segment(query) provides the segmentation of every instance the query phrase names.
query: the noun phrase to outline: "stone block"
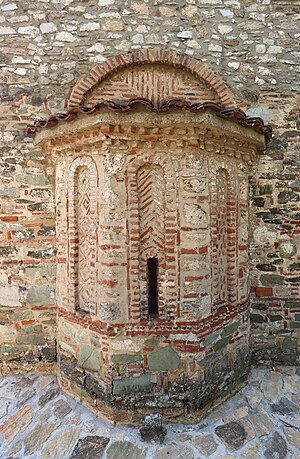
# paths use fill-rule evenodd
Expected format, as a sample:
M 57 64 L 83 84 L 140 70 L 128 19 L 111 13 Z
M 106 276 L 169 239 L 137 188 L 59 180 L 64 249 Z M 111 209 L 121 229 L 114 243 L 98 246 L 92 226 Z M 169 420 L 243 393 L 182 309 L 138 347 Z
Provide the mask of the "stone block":
M 210 363 L 214 361 L 218 358 L 219 354 L 216 352 L 212 352 L 210 353 L 202 359 L 196 362 L 200 366 L 205 366 Z
M 180 358 L 176 351 L 170 346 L 167 346 L 156 351 L 152 353 L 148 356 L 148 368 L 152 371 L 162 371 L 175 370 L 179 367 L 180 363 Z
M 300 301 L 290 301 L 290 300 L 285 302 L 285 307 L 291 309 L 300 309 Z
M 240 325 L 240 321 L 235 321 L 225 327 L 221 332 L 221 334 L 222 338 L 231 335 L 236 331 L 237 331 Z
M 142 356 L 141 355 L 125 354 L 113 354 L 111 358 L 112 362 L 116 364 L 123 365 L 124 365 L 136 362 L 140 362 L 142 358 Z
M 41 334 L 19 334 L 16 338 L 16 344 L 37 345 L 41 345 L 45 344 L 45 339 L 43 335 Z
M 29 303 L 33 306 L 39 307 L 40 306 L 53 305 L 54 303 L 54 298 L 53 291 L 50 287 L 46 286 L 33 286 L 28 290 L 27 297 L 27 302 Z
M 260 280 L 262 284 L 262 285 L 267 286 L 284 285 L 284 280 L 285 280 L 284 276 L 279 275 L 275 274 L 264 274 L 260 276 Z
M 148 373 L 141 376 L 123 379 L 115 380 L 113 382 L 113 394 L 118 395 L 143 392 L 151 392 L 152 386 L 149 373 Z
M 19 290 L 18 286 L 0 286 L 0 305 L 3 306 L 12 307 L 16 307 L 21 306 Z
M 91 371 L 99 371 L 101 367 L 99 356 L 97 350 L 87 345 L 81 345 L 80 350 L 78 356 L 78 366 L 84 369 Z
M 140 434 L 143 441 L 154 443 L 163 443 L 167 432 L 165 428 L 163 428 L 162 421 L 162 415 L 159 413 L 152 413 L 146 416 L 144 420 L 144 426 L 140 428 Z
M 23 326 L 19 331 L 20 334 L 25 334 L 23 335 L 32 334 L 42 334 L 43 330 L 41 325 L 33 325 L 29 326 Z

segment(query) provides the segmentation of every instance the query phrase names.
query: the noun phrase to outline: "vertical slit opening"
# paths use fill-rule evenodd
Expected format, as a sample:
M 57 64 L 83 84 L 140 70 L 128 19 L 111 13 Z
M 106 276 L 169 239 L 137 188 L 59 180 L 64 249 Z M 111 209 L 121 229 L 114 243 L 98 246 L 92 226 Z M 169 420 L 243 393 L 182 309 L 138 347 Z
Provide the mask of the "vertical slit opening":
M 150 318 L 154 318 L 158 317 L 158 262 L 157 258 L 152 257 L 147 260 L 148 276 L 148 315 Z

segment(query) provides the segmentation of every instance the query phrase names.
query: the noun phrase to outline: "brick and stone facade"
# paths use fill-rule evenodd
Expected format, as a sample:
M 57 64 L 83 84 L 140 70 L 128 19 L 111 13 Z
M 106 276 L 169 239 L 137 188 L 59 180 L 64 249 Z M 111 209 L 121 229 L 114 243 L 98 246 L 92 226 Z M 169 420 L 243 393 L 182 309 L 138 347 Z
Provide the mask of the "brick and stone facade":
M 259 120 L 241 121 L 242 113 L 235 109 L 214 113 L 222 99 L 233 107 L 232 94 L 220 78 L 198 60 L 171 52 L 156 50 L 118 56 L 105 66 L 98 66 L 74 88 L 68 102 L 73 107 L 76 101 L 98 110 L 73 117 L 74 111 L 69 110 L 63 123 L 53 117 L 28 129 L 31 136 L 36 132 L 36 142 L 52 160 L 56 175 L 56 225 L 57 239 L 58 373 L 64 388 L 92 405 L 97 412 L 115 422 L 139 422 L 142 416 L 157 407 L 170 419 L 196 419 L 208 406 L 227 396 L 246 380 L 250 361 L 249 280 L 249 171 L 265 148 L 264 127 Z M 114 105 L 105 106 L 108 93 Z
M 299 292 L 299 118 L 298 100 L 297 2 L 267 0 L 240 2 L 236 0 L 205 0 L 199 5 L 192 0 L 175 5 L 168 2 L 120 2 L 112 0 L 87 1 L 67 0 L 63 2 L 3 2 L 0 7 L 3 65 L 1 71 L 1 241 L 0 318 L 2 371 L 52 371 L 56 361 L 56 338 L 62 344 L 59 348 L 59 367 L 64 374 L 91 396 L 106 397 L 106 407 L 112 402 L 110 387 L 115 384 L 115 400 L 135 377 L 134 390 L 168 390 L 172 401 L 181 391 L 205 402 L 227 394 L 221 375 L 228 374 L 232 382 L 246 374 L 251 353 L 253 363 L 282 364 L 299 362 L 300 297 Z M 125 100 L 142 97 L 155 104 L 158 91 L 146 92 L 140 84 L 139 66 L 130 66 L 123 54 L 129 50 L 140 50 L 126 56 L 152 55 L 142 73 L 148 82 L 151 74 L 165 94 L 182 99 L 185 84 L 192 89 L 186 97 L 188 104 L 210 102 L 243 109 L 250 116 L 259 116 L 272 125 L 274 135 L 264 155 L 246 158 L 253 146 L 252 129 L 218 116 L 213 112 L 203 112 L 203 125 L 212 127 L 205 137 L 194 116 L 192 125 L 185 121 L 192 113 L 171 109 L 163 115 L 178 127 L 178 131 L 160 132 L 161 126 L 153 126 L 152 115 L 139 106 L 119 115 L 104 107 L 93 115 L 78 114 L 75 120 L 50 130 L 40 131 L 41 142 L 34 145 L 24 132 L 26 125 L 38 117 L 44 118 L 83 103 L 90 111 L 96 102 Z M 137 321 L 146 321 L 147 303 L 143 295 L 135 299 L 136 288 L 125 282 L 128 265 L 141 292 L 145 291 L 146 259 L 161 258 L 160 282 L 165 286 L 159 293 L 159 314 L 165 314 L 164 304 L 168 302 L 169 339 L 161 331 L 143 344 Z M 180 226 L 173 227 L 183 238 L 181 247 L 198 253 L 171 253 L 175 237 L 170 225 L 180 217 Z M 165 231 L 149 235 L 153 252 L 148 252 L 149 213 L 153 213 L 155 224 Z M 189 383 L 197 374 L 201 376 L 201 365 L 205 369 L 203 382 L 196 397 Z M 127 213 L 129 201 L 119 205 L 131 186 L 135 208 L 131 217 Z M 147 196 L 142 189 L 146 179 L 149 195 L 157 198 L 155 209 L 147 208 Z M 124 184 L 122 176 L 136 166 L 136 181 Z M 240 158 L 214 149 L 224 141 Z M 165 273 L 176 264 L 181 276 L 170 280 Z M 54 204 L 62 232 L 55 236 Z M 190 231 L 196 234 L 195 220 L 203 222 L 197 238 L 189 238 Z M 250 335 L 247 281 L 250 283 L 251 329 Z M 140 227 L 135 229 L 136 209 L 142 209 Z M 115 338 L 123 331 L 132 335 L 136 326 L 136 337 Z M 93 305 L 87 299 L 87 292 L 94 292 L 97 299 Z M 201 70 L 194 68 L 192 56 L 202 61 Z M 188 325 L 174 326 L 181 313 Z M 205 219 L 209 226 L 222 228 L 218 234 L 205 228 Z M 176 216 L 170 205 L 178 192 Z M 171 295 L 180 299 L 180 307 L 171 304 Z M 113 264 L 116 256 L 125 258 L 117 268 Z M 170 364 L 166 371 L 158 367 L 157 361 Z M 130 267 L 126 260 L 125 250 L 130 250 Z M 69 221 L 64 220 L 67 198 Z M 57 132 L 47 145 L 46 136 Z M 152 158 L 145 160 L 145 150 L 149 150 Z M 86 223 L 86 227 L 76 227 L 78 220 Z M 70 269 L 66 272 L 64 264 L 68 258 Z M 250 225 L 248 221 L 248 198 L 250 202 Z M 81 266 L 91 275 L 82 276 Z M 166 83 L 171 80 L 175 82 L 171 90 Z M 132 230 L 137 230 L 138 248 Z M 131 121 L 124 131 L 125 117 Z M 211 264 L 211 272 L 207 273 L 207 259 Z M 86 308 L 94 318 L 83 315 Z M 181 217 L 189 220 L 181 227 Z M 164 67 L 164 80 L 158 77 Z M 201 170 L 196 167 L 203 156 Z M 250 259 L 247 248 L 249 230 Z M 262 136 L 253 130 L 255 139 Z M 130 320 L 136 322 L 130 331 Z M 114 59 L 122 53 L 123 60 Z M 113 241 L 110 231 L 115 228 Z

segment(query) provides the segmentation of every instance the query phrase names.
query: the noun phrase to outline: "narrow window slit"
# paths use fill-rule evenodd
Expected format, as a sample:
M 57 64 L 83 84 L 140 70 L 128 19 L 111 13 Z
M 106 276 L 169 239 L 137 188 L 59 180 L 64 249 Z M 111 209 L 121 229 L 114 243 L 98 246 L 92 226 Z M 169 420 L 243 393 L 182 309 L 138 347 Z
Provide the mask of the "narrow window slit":
M 151 318 L 158 318 L 158 262 L 157 258 L 152 257 L 147 260 L 148 274 L 148 316 Z

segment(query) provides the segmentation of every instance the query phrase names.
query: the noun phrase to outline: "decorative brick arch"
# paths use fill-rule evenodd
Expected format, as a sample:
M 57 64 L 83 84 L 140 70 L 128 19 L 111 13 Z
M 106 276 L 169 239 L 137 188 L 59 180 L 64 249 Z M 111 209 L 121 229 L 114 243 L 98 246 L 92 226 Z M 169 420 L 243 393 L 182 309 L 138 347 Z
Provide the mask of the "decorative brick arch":
M 236 102 L 232 92 L 225 83 L 220 76 L 211 70 L 207 63 L 187 55 L 178 53 L 174 51 L 158 49 L 148 49 L 146 50 L 137 50 L 108 59 L 105 63 L 94 66 L 86 77 L 79 81 L 71 90 L 66 100 L 66 107 L 72 107 L 82 105 L 93 105 L 86 103 L 88 97 L 99 85 L 113 77 L 116 73 L 130 67 L 144 66 L 148 64 L 157 65 L 162 65 L 170 69 L 175 67 L 182 70 L 194 77 L 197 81 L 201 83 L 210 91 L 218 96 L 209 101 L 217 102 L 226 107 L 236 107 Z M 204 102 L 194 97 L 191 101 L 198 102 Z M 209 91 L 205 98 L 207 102 L 209 95 Z M 180 97 L 175 94 L 175 97 Z

